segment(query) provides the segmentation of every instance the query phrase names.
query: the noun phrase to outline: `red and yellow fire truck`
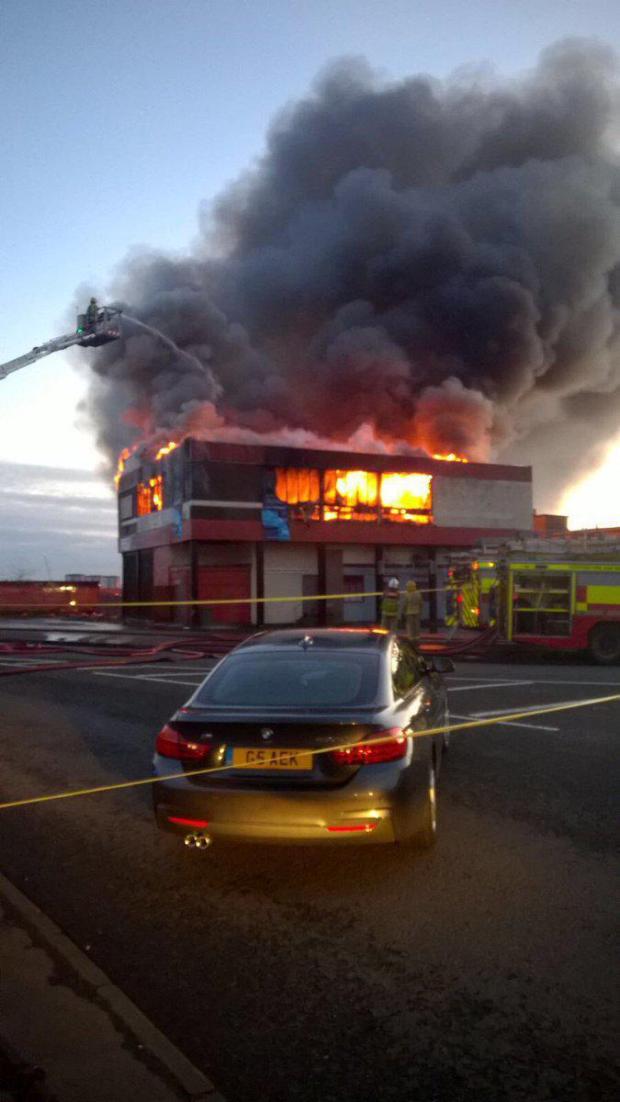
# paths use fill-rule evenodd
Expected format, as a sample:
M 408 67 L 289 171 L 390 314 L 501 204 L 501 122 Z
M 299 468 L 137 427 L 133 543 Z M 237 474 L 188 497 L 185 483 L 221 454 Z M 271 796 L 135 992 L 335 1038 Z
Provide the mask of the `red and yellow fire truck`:
M 504 551 L 494 560 L 482 559 L 473 561 L 466 578 L 462 567 L 455 572 L 453 585 L 459 590 L 459 622 L 464 626 L 477 627 L 497 626 L 501 638 L 512 643 L 560 650 L 588 652 L 600 664 L 620 662 L 620 551 L 608 550 L 607 554 L 580 552 L 573 547 L 563 552 L 526 552 L 515 550 Z

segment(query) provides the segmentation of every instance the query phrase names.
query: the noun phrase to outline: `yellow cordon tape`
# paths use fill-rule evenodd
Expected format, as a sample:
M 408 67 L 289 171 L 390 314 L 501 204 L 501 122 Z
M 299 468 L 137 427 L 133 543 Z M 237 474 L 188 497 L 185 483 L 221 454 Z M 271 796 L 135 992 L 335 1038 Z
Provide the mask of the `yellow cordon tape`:
M 181 777 L 204 776 L 244 768 L 239 766 L 225 765 L 192 770 L 123 782 L 4 802 L 0 803 L 0 811 L 8 809 L 121 790 L 173 780 L 177 780 Z M 534 710 L 527 709 L 514 712 L 508 712 L 498 716 L 445 725 L 408 734 L 404 737 L 412 739 L 445 733 L 503 724 L 530 717 L 620 701 L 620 693 L 580 701 L 563 702 L 559 704 L 548 705 Z M 348 743 L 311 750 L 313 755 L 331 753 L 335 751 L 351 749 L 356 746 L 367 746 L 380 744 L 392 740 L 393 736 L 362 740 L 357 743 Z
M 223 599 L 204 599 L 169 601 L 155 601 L 81 602 L 56 604 L 0 604 L 0 611 L 11 610 L 37 609 L 50 611 L 56 609 L 71 611 L 88 608 L 106 609 L 124 607 L 169 607 L 192 606 L 208 606 L 260 604 L 290 602 L 297 603 L 312 601 L 343 600 L 357 600 L 367 597 L 380 597 L 384 595 L 384 590 L 368 592 L 306 596 L 257 597 L 253 596 Z M 420 594 L 447 591 L 451 586 L 432 589 L 416 589 Z

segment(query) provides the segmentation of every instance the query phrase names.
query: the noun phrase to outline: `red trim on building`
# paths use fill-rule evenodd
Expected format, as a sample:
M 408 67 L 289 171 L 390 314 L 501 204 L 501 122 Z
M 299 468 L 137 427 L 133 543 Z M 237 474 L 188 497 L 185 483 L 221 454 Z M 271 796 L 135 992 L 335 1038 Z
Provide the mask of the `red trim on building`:
M 508 538 L 517 534 L 515 529 L 459 528 L 430 525 L 426 526 L 410 524 L 345 521 L 323 522 L 315 521 L 307 525 L 300 521 L 292 521 L 290 526 L 291 532 L 291 544 L 315 543 L 328 544 L 390 544 L 418 546 L 474 546 L 481 538 Z M 280 541 L 265 540 L 264 529 L 259 521 L 209 521 L 193 520 L 190 526 L 189 539 L 215 541 L 219 540 L 238 541 L 260 540 L 268 544 Z
M 175 529 L 169 525 L 162 526 L 125 536 L 121 534 L 119 543 L 123 543 L 120 552 L 124 554 L 130 551 L 143 550 L 168 545 L 179 541 Z M 187 531 L 188 524 L 184 524 L 184 540 L 189 538 Z
M 345 521 L 324 522 L 314 521 L 307 525 L 300 521 L 291 521 L 291 541 L 283 541 L 292 544 L 341 544 L 394 545 L 418 547 L 440 547 L 447 546 L 462 547 L 475 546 L 482 538 L 505 539 L 518 535 L 515 529 L 479 528 L 461 528 L 430 525 Z M 242 542 L 258 541 L 268 544 L 280 542 L 266 539 L 262 523 L 258 520 L 198 520 L 184 524 L 183 540 Z M 125 537 L 128 543 L 123 552 L 141 550 L 179 542 L 175 530 L 170 526 L 163 527 Z
M 515 536 L 519 533 L 515 529 L 467 528 L 430 525 L 417 525 L 410 523 L 389 523 L 346 521 L 312 522 L 307 527 L 302 521 L 291 521 L 291 543 L 360 544 L 374 545 L 388 544 L 404 546 L 472 546 L 484 538 L 507 538 Z
M 190 529 L 184 537 L 191 540 L 249 542 L 258 540 L 267 542 L 261 520 L 249 520 L 245 521 L 233 520 L 198 520 L 193 520 L 185 527 Z

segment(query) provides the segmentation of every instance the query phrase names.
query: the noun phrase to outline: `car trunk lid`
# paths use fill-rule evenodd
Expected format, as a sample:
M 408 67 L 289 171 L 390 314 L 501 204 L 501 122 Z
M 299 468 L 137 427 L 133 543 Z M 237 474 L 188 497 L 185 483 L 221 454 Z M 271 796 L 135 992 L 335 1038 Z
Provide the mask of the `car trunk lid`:
M 371 715 L 358 713 L 339 716 L 302 713 L 292 713 L 249 717 L 237 714 L 218 715 L 208 712 L 178 714 L 171 723 L 181 736 L 192 741 L 213 746 L 218 761 L 223 763 L 221 771 L 194 778 L 196 784 L 235 783 L 281 786 L 330 786 L 345 783 L 359 767 L 333 763 L 329 753 L 316 753 L 352 745 L 365 738 L 379 735 L 386 725 L 377 722 L 374 708 Z M 295 759 L 286 751 L 298 751 Z M 252 751 L 244 757 L 244 751 Z

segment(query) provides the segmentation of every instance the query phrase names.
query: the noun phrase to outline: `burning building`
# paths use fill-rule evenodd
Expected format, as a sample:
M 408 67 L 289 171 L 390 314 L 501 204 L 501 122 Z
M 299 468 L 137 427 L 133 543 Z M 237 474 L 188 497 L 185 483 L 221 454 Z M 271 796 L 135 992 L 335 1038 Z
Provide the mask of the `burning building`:
M 498 542 L 532 529 L 532 480 L 530 467 L 458 462 L 403 454 L 368 453 L 190 439 L 149 454 L 143 451 L 124 458 L 118 479 L 119 531 L 125 601 L 150 602 L 229 600 L 237 603 L 199 607 L 190 622 L 208 624 L 273 624 L 297 622 L 372 622 L 377 616 L 376 598 L 363 595 L 381 589 L 386 574 L 415 580 L 424 588 L 442 587 L 450 554 L 475 547 L 481 540 Z M 190 621 L 190 605 L 165 606 L 142 610 L 149 617 Z M 443 615 L 442 593 L 428 597 L 427 616 Z M 349 594 L 348 601 L 312 601 L 316 594 Z

